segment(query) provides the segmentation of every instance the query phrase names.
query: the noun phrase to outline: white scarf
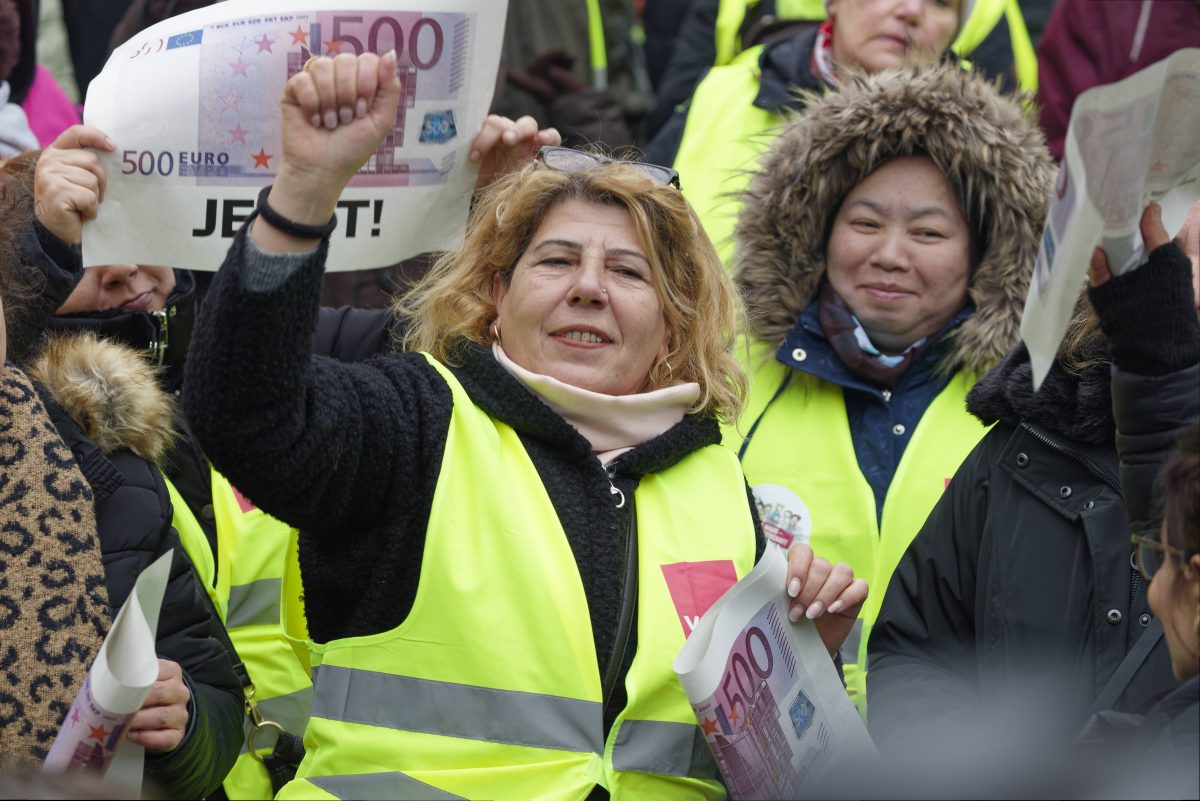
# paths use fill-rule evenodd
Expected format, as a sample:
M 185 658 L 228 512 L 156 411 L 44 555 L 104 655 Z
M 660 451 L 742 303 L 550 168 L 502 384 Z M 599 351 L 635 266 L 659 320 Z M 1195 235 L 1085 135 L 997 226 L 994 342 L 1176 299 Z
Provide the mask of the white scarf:
M 551 377 L 532 372 L 514 363 L 504 352 L 499 343 L 493 343 L 493 355 L 502 366 L 579 432 L 590 444 L 603 465 L 607 466 L 613 459 L 664 432 L 681 421 L 700 395 L 700 385 L 694 382 L 681 384 L 649 392 L 618 396 L 608 395 L 579 388 Z

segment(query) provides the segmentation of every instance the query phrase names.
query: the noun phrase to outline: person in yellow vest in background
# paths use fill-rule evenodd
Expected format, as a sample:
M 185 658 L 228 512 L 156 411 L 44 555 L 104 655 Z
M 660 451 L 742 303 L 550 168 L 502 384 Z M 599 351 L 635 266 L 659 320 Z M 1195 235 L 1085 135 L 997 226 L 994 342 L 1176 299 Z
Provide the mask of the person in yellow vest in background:
M 651 140 L 681 105 L 685 104 L 710 69 L 727 65 L 745 49 L 778 41 L 819 26 L 826 18 L 825 0 L 694 0 L 678 29 L 656 87 L 655 103 L 643 125 L 643 136 Z M 1038 65 L 1033 41 L 1018 0 L 975 0 L 968 18 L 951 45 L 952 52 L 989 76 L 1000 78 L 1005 85 L 1033 94 L 1038 88 Z
M 689 177 L 686 193 L 727 266 L 731 261 L 733 227 L 741 206 L 738 195 L 788 113 L 803 109 L 797 90 L 825 90 L 837 86 L 839 73 L 853 68 L 870 73 L 897 66 L 934 63 L 945 57 L 956 38 L 974 31 L 980 0 L 828 0 L 828 21 L 791 36 L 742 51 L 728 65 L 712 69 L 697 87 L 690 100 L 675 113 L 646 147 L 649 160 L 670 164 Z
M 718 9 L 715 21 L 714 40 L 715 57 L 712 66 L 724 66 L 743 50 L 743 42 L 758 42 L 753 29 L 769 30 L 771 26 L 781 28 L 791 21 L 819 21 L 826 18 L 825 0 L 718 0 Z M 951 51 L 961 58 L 970 59 L 975 51 L 999 27 L 1006 28 L 1010 46 L 1010 58 L 1006 69 L 1011 69 L 1015 82 L 1023 91 L 1032 92 L 1037 89 L 1037 71 L 1036 54 L 1024 21 L 1018 0 L 975 0 L 961 29 L 951 45 Z
M 512 157 L 537 153 L 536 161 L 493 182 L 477 199 L 464 238 L 397 307 L 406 328 L 405 351 L 354 365 L 311 356 L 313 320 L 337 200 L 343 188 L 393 124 L 400 93 L 393 54 L 316 58 L 289 81 L 281 104 L 284 147 L 277 179 L 235 240 L 208 293 L 186 369 L 183 403 L 194 432 L 215 466 L 265 509 L 295 525 L 315 692 L 300 771 L 278 798 L 567 798 L 723 798 L 693 712 L 671 668 L 692 619 L 752 566 L 763 544 L 737 458 L 719 444 L 718 418 L 735 414 L 744 382 L 731 351 L 739 306 L 730 281 L 668 169 L 549 146 L 535 124 L 495 137 L 486 126 L 471 147 L 484 156 L 481 180 Z M 832 655 L 848 634 L 867 591 L 865 583 L 802 546 L 792 549 L 786 582 L 792 619 L 808 615 Z M 366 111 L 339 117 L 337 86 L 357 87 L 348 104 Z
M 850 565 L 874 587 L 886 588 L 894 568 L 958 466 L 987 430 L 963 406 L 967 390 L 1017 342 L 1020 318 L 1049 200 L 1053 173 L 1043 136 L 1017 103 L 980 77 L 948 63 L 933 69 L 916 67 L 847 79 L 837 91 L 805 96 L 809 108 L 780 133 L 750 183 L 736 231 L 734 278 L 748 306 L 749 327 L 745 352 L 750 380 L 749 399 L 737 425 L 725 428 L 725 443 L 737 452 L 757 500 L 765 533 L 783 545 L 799 540 Z M 844 651 L 847 686 L 864 712 L 865 638 L 852 637 Z M 879 606 L 874 597 L 865 604 L 860 622 L 868 630 Z

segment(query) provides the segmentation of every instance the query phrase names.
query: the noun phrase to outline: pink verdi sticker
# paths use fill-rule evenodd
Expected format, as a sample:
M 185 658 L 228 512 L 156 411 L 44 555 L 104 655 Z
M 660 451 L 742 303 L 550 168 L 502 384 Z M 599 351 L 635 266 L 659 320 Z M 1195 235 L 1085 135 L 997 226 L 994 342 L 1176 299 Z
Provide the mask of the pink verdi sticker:
M 738 580 L 733 560 L 715 560 L 699 562 L 684 562 L 660 565 L 686 638 L 690 635 L 701 617 Z

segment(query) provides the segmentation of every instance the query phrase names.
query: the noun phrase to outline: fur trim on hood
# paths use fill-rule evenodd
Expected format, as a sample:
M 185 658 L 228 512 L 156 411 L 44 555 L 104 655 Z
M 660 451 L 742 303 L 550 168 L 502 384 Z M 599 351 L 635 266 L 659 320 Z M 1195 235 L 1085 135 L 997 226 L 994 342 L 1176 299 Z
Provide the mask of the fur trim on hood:
M 825 270 L 825 231 L 847 193 L 872 171 L 893 158 L 923 151 L 963 190 L 972 226 L 978 225 L 983 237 L 981 259 L 970 279 L 969 294 L 977 311 L 952 334 L 953 339 L 940 366 L 949 373 L 960 366 L 979 375 L 996 364 L 1018 339 L 1020 319 L 1053 186 L 1054 169 L 1041 132 L 1013 98 L 1002 96 L 993 84 L 953 63 L 930 69 L 907 69 L 845 76 L 838 91 L 805 96 L 806 109 L 793 116 L 762 161 L 747 190 L 735 235 L 734 276 L 748 307 L 751 335 L 769 342 L 781 342 L 815 295 Z
M 29 374 L 45 388 L 63 409 L 107 455 L 126 448 L 142 458 L 157 464 L 173 442 L 174 432 L 172 423 L 175 407 L 174 399 L 160 388 L 154 369 L 141 354 L 130 348 L 86 333 L 50 336 L 30 365 Z

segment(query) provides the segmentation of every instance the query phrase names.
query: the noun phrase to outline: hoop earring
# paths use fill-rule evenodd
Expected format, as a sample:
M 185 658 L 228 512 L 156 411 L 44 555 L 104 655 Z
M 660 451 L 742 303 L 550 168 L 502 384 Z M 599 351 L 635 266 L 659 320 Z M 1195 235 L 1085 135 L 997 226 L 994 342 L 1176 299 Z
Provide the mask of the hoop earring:
M 673 369 L 669 361 L 663 359 L 656 363 L 654 368 L 656 371 L 665 366 L 667 373 L 667 375 L 663 381 L 654 382 L 662 386 L 671 386 L 673 383 Z
M 489 331 L 492 337 L 493 342 L 500 343 L 500 334 L 498 326 L 498 321 L 493 321 L 489 327 Z

